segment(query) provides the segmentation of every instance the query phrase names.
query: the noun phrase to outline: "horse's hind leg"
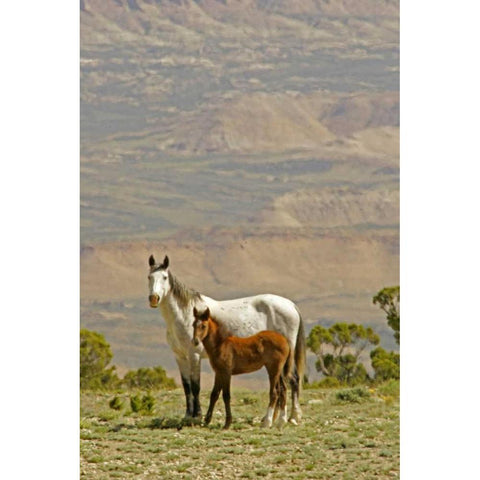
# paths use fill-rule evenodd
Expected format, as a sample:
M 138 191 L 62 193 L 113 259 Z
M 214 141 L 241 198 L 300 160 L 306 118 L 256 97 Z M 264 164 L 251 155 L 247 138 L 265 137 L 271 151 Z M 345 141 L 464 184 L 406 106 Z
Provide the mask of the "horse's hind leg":
M 191 355 L 190 361 L 191 379 L 191 391 L 193 399 L 192 400 L 192 417 L 201 419 L 201 409 L 199 397 L 200 393 L 200 373 L 201 359 L 199 354 L 195 353 L 196 354 Z
M 300 422 L 302 414 L 299 401 L 300 385 L 300 379 L 296 368 L 294 368 L 292 373 L 292 377 L 290 381 L 291 388 L 292 392 L 292 410 L 291 415 L 288 421 L 296 426 Z

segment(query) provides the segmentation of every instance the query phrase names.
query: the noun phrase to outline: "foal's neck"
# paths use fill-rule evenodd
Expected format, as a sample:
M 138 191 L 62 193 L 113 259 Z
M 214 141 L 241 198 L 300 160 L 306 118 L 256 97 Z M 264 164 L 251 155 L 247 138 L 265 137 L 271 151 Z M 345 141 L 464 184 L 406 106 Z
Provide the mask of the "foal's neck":
M 208 321 L 208 333 L 204 339 L 203 338 L 203 343 L 208 353 L 212 352 L 217 348 L 224 342 L 227 337 L 231 335 L 229 331 L 215 320 L 210 317 Z

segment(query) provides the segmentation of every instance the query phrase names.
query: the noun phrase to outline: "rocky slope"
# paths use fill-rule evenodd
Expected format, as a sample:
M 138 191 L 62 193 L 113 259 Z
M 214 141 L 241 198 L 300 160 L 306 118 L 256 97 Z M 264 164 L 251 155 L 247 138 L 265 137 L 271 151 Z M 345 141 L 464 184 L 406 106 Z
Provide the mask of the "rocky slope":
M 316 322 L 357 321 L 376 326 L 386 347 L 395 348 L 383 314 L 370 300 L 381 287 L 399 282 L 399 44 L 399 1 L 393 0 L 81 0 L 81 325 L 104 333 L 111 344 L 119 368 L 162 364 L 175 371 L 158 312 L 146 307 L 147 255 L 170 255 L 173 271 L 188 285 L 218 299 L 269 291 L 290 297 L 300 305 L 309 329 Z

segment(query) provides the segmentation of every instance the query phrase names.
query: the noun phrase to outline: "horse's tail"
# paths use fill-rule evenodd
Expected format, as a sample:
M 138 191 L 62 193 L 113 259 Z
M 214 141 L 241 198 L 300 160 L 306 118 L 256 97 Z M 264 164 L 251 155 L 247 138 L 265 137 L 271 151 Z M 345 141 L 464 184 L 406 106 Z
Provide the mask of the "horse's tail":
M 285 380 L 289 380 L 291 379 L 293 374 L 294 360 L 294 354 L 293 349 L 291 349 L 289 344 L 289 351 L 287 359 L 283 368 L 283 370 L 282 374 Z
M 299 326 L 295 348 L 294 357 L 295 355 L 295 363 L 296 373 L 298 376 L 298 384 L 299 392 L 301 390 L 305 373 L 306 365 L 306 346 L 305 333 L 303 321 L 301 314 L 296 304 L 295 307 L 298 313 L 300 321 Z

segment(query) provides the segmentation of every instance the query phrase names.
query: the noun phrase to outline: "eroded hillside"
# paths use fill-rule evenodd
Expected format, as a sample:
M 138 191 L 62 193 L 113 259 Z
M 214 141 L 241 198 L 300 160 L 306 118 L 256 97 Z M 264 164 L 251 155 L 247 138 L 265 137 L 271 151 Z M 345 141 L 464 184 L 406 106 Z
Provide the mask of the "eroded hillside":
M 302 0 L 271 2 L 260 0 L 221 1 L 217 0 L 82 0 L 81 5 L 81 273 L 82 325 L 105 333 L 115 353 L 115 362 L 122 367 L 162 364 L 174 369 L 158 313 L 146 307 L 146 258 L 150 253 L 170 255 L 174 272 L 189 285 L 215 298 L 225 298 L 267 291 L 282 294 L 298 302 L 309 326 L 317 322 L 358 321 L 376 326 L 389 347 L 393 340 L 381 312 L 370 303 L 373 295 L 385 285 L 398 283 L 399 184 L 398 1 L 376 0 Z

